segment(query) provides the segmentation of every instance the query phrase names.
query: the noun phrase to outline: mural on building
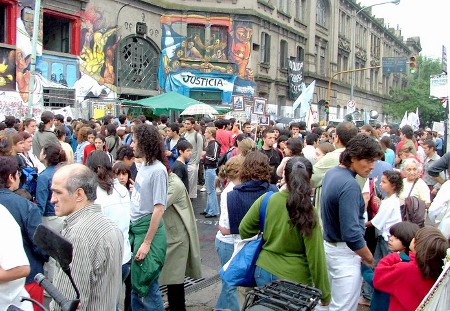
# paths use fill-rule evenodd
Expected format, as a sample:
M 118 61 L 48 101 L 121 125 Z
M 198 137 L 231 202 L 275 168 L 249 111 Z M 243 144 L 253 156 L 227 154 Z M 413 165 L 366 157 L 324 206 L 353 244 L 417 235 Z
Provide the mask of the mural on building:
M 16 69 L 15 60 L 15 50 L 7 48 L 0 48 L 0 91 L 15 91 L 16 84 L 15 73 Z
M 188 96 L 190 91 L 196 89 L 215 91 L 222 90 L 222 103 L 231 104 L 232 94 L 243 94 L 240 89 L 250 92 L 253 97 L 255 86 L 253 72 L 248 66 L 251 55 L 251 42 L 253 30 L 250 22 L 238 21 L 233 21 L 231 17 L 224 16 L 210 17 L 190 14 L 192 15 L 165 15 L 161 16 L 162 38 L 161 47 L 162 49 L 159 72 L 160 87 L 166 91 L 175 91 Z
M 110 88 L 115 90 L 115 73 L 114 69 L 115 57 L 115 52 L 117 44 L 121 37 L 117 35 L 117 27 L 108 27 L 102 11 L 98 9 L 95 5 L 90 5 L 82 15 L 81 43 L 82 49 L 80 55 L 82 61 L 80 65 L 80 71 L 92 77 L 101 85 L 106 85 Z

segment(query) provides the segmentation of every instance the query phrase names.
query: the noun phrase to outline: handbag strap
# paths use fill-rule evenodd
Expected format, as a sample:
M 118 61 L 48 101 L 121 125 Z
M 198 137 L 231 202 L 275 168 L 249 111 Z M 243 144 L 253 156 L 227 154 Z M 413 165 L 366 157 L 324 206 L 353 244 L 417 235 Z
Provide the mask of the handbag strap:
M 413 184 L 407 197 L 411 197 L 410 196 L 415 185 L 418 179 L 419 178 L 415 179 L 414 183 Z
M 259 215 L 260 221 L 260 232 L 264 232 L 264 228 L 266 211 L 269 199 L 274 192 L 272 191 L 268 191 L 270 192 L 267 192 L 263 199 L 262 203 L 260 207 L 260 211 Z

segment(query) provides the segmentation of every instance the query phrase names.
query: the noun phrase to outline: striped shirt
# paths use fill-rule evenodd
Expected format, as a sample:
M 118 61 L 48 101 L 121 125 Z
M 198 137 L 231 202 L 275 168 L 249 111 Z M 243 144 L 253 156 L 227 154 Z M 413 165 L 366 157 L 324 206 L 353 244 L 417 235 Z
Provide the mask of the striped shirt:
M 100 206 L 96 204 L 90 204 L 66 217 L 62 234 L 66 238 L 73 244 L 73 260 L 71 264 L 71 272 L 74 280 L 80 292 L 80 310 L 105 311 L 115 310 L 120 293 L 121 283 L 121 272 L 123 252 L 123 235 L 117 226 L 103 215 Z M 69 279 L 62 269 L 58 268 L 54 281 L 54 285 L 67 299 L 75 299 L 76 295 Z M 50 305 L 50 310 L 62 310 L 53 300 Z

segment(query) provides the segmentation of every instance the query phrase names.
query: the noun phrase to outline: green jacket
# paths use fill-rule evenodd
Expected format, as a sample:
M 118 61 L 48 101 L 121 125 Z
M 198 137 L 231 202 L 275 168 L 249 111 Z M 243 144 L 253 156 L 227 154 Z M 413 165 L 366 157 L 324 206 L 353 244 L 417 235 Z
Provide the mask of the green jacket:
M 145 238 L 150 224 L 151 214 L 144 216 L 134 223 L 130 224 L 129 239 L 133 250 L 133 254 L 131 266 L 131 279 L 132 289 L 141 297 L 147 296 L 150 285 L 154 280 L 158 278 L 164 264 L 166 253 L 167 243 L 164 222 L 162 218 L 154 238 L 151 244 L 150 250 L 149 252 L 143 261 L 137 261 L 134 259 L 138 250 Z
M 329 302 L 331 298 L 331 292 L 326 263 L 322 231 L 319 222 L 314 228 L 310 236 L 305 236 L 297 229 L 292 226 L 289 221 L 290 219 L 288 211 L 286 207 L 286 202 L 288 195 L 288 191 L 281 191 L 272 195 L 269 200 L 266 213 L 265 226 L 263 236 L 264 244 L 257 260 L 256 264 L 267 271 L 279 278 L 316 287 L 322 291 L 322 302 L 325 303 Z M 263 195 L 255 201 L 241 222 L 239 228 L 239 233 L 243 239 L 252 237 L 259 232 L 259 216 L 260 206 L 265 195 Z
M 159 279 L 160 285 L 176 284 L 180 284 L 184 282 L 185 275 L 186 276 L 196 279 L 202 278 L 201 267 L 201 261 L 199 240 L 196 222 L 192 204 L 185 186 L 178 176 L 174 173 L 170 173 L 168 181 L 168 195 L 167 208 L 163 217 L 166 229 L 167 239 L 167 245 L 166 260 Z

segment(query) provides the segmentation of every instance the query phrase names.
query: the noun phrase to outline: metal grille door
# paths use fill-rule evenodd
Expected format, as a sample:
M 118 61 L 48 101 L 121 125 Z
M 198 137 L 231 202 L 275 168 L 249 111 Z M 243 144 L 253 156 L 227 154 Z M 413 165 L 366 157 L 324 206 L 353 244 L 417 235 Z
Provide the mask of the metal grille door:
M 118 87 L 122 87 L 150 90 L 157 90 L 157 78 L 159 53 L 155 47 L 150 42 L 143 38 L 135 36 L 125 38 L 121 41 L 119 53 Z

